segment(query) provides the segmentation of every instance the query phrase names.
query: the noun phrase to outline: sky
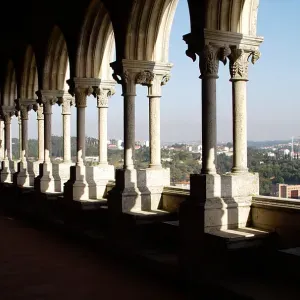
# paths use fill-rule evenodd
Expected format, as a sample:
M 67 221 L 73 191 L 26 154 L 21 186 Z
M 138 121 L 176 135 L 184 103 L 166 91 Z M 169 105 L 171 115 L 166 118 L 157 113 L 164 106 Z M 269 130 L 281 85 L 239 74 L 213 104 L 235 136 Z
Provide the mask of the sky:
M 299 71 L 300 61 L 296 52 L 300 47 L 300 0 L 260 0 L 257 35 L 265 37 L 260 49 L 262 56 L 255 65 L 249 67 L 248 97 L 247 101 L 248 113 L 248 140 L 264 140 L 287 139 L 300 136 L 300 103 L 299 99 L 300 77 Z M 182 38 L 183 34 L 190 33 L 189 14 L 186 0 L 179 0 L 171 32 L 169 61 L 174 64 L 171 73 L 171 79 L 163 88 L 161 103 L 161 141 L 166 142 L 178 142 L 197 141 L 201 140 L 201 83 L 198 62 L 194 62 L 185 55 L 186 45 Z M 219 77 L 217 84 L 217 138 L 219 142 L 232 142 L 232 107 L 231 86 L 228 67 L 220 64 Z M 111 98 L 108 116 L 108 134 L 109 138 L 123 139 L 123 100 L 121 96 L 121 87 L 117 86 L 115 95 Z M 147 88 L 138 85 L 136 103 L 136 140 L 149 140 Z M 96 100 L 91 98 L 86 109 L 86 136 L 98 137 L 98 125 Z M 53 107 L 52 124 L 52 134 L 62 136 L 62 123 L 61 108 L 56 105 Z M 31 110 L 29 120 L 29 138 L 37 138 L 37 127 L 36 114 Z M 76 110 L 72 108 L 71 136 L 76 136 Z M 18 137 L 18 130 L 17 121 L 14 117 L 12 124 L 12 137 Z

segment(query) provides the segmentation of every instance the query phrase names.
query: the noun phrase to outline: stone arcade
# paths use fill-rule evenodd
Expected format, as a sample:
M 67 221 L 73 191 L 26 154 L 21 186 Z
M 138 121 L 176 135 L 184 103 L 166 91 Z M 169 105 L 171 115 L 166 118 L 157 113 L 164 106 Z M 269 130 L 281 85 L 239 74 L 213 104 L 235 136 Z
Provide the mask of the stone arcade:
M 164 87 L 171 79 L 172 64 L 168 58 L 170 32 L 178 0 L 153 0 L 133 1 L 129 0 L 51 1 L 30 0 L 19 5 L 25 19 L 23 28 L 15 23 L 7 34 L 2 22 L 1 73 L 0 82 L 1 94 L 0 147 L 1 169 L 0 175 L 2 195 L 12 194 L 19 199 L 29 194 L 40 203 L 55 200 L 59 208 L 71 213 L 75 208 L 80 212 L 87 210 L 99 212 L 99 220 L 105 214 L 119 226 L 126 228 L 127 221 L 144 219 L 149 222 L 173 220 L 180 234 L 181 253 L 185 267 L 205 263 L 201 250 L 216 250 L 214 240 L 238 248 L 251 247 L 253 241 L 265 241 L 270 235 L 271 228 L 284 226 L 272 214 L 270 207 L 276 207 L 276 202 L 273 198 L 263 203 L 259 193 L 259 175 L 250 173 L 247 166 L 247 83 L 251 78 L 250 64 L 255 64 L 260 57 L 259 47 L 263 40 L 256 32 L 259 0 L 188 0 L 192 30 L 182 38 L 187 45 L 186 56 L 182 53 L 182 59 L 199 60 L 199 69 L 202 88 L 202 130 L 203 156 L 201 174 L 191 174 L 191 184 L 190 193 L 170 186 L 170 170 L 163 168 L 161 162 L 160 113 L 160 102 L 164 95 Z M 228 68 L 232 90 L 233 164 L 230 174 L 217 174 L 216 167 L 217 126 L 216 102 L 217 98 L 216 91 L 220 61 Z M 107 162 L 107 125 L 109 102 L 113 100 L 116 84 L 121 85 L 124 111 L 124 167 L 116 170 Z M 149 117 L 150 162 L 148 168 L 140 170 L 135 167 L 135 100 L 137 92 L 136 85 L 141 85 L 147 90 Z M 85 145 L 87 96 L 94 96 L 98 117 L 99 161 L 97 166 L 90 167 L 85 165 Z M 63 122 L 63 162 L 59 164 L 53 162 L 51 148 L 52 122 L 52 110 L 55 105 L 60 105 Z M 28 161 L 28 119 L 33 116 L 36 111 L 38 139 L 38 157 L 35 162 Z M 11 119 L 20 118 L 20 159 L 16 163 L 12 157 Z M 71 106 L 76 113 L 76 160 L 71 160 Z M 294 236 L 296 229 L 288 236 Z M 295 210 L 300 208 L 294 203 Z

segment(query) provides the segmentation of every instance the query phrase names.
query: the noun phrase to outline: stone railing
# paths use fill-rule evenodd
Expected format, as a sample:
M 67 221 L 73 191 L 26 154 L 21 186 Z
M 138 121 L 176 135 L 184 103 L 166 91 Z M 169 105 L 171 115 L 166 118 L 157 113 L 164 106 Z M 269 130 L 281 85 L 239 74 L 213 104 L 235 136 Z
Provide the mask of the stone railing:
M 190 193 L 190 190 L 171 186 L 167 186 L 169 187 L 164 187 L 161 200 L 159 209 L 167 211 L 171 213 L 178 212 L 181 201 L 182 202 L 189 197 Z M 114 187 L 115 183 L 111 181 L 107 185 L 106 190 L 106 194 Z
M 181 201 L 182 202 L 188 198 L 190 194 L 190 190 L 171 186 L 167 186 L 169 187 L 164 187 L 161 204 L 161 209 L 170 212 L 178 212 Z
M 259 196 L 255 196 L 252 201 L 251 214 L 252 226 L 263 229 L 274 231 L 278 234 L 279 241 L 279 245 L 283 247 L 291 247 L 300 246 L 300 200 L 296 200 L 284 198 L 272 197 Z

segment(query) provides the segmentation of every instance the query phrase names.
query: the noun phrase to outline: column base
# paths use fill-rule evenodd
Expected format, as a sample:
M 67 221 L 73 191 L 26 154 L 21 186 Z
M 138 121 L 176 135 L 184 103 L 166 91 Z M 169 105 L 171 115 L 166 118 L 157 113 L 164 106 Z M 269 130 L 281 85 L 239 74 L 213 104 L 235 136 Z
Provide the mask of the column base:
M 55 188 L 57 192 L 63 192 L 64 186 L 64 185 L 70 178 L 70 169 L 72 165 L 71 161 L 67 163 L 63 162 L 61 163 L 53 164 L 53 176 L 55 183 Z
M 170 186 L 170 169 L 156 168 L 146 168 L 148 169 L 139 170 L 137 171 L 138 177 L 138 188 L 141 193 L 141 210 L 145 211 L 158 210 L 161 203 L 161 198 L 164 186 Z
M 137 186 L 137 171 L 134 169 L 130 170 L 126 169 L 117 169 L 115 175 L 116 173 L 116 182 L 115 186 L 108 194 L 108 204 L 109 210 L 116 214 L 121 213 L 135 211 L 141 211 L 141 194 Z
M 35 178 L 39 176 L 40 174 L 40 169 L 41 167 L 39 166 L 43 164 L 43 161 L 38 161 L 40 160 L 33 162 L 32 165 L 34 166 L 32 166 L 34 177 Z
M 86 180 L 86 167 L 83 165 L 76 165 L 70 167 L 70 178 L 64 185 L 64 199 L 68 201 L 87 201 L 90 199 L 89 196 L 89 189 L 88 184 Z
M 249 222 L 251 205 L 252 201 L 252 197 L 259 194 L 259 173 L 254 173 L 245 172 L 243 173 L 231 173 L 222 175 L 221 178 L 222 185 L 221 186 L 221 195 L 224 202 L 228 204 L 227 213 L 228 217 L 227 218 L 228 228 L 239 228 L 247 226 Z
M 44 162 L 44 163 L 40 165 L 40 171 L 39 176 L 35 178 L 34 183 L 34 189 L 42 193 L 51 193 L 58 192 L 55 187 L 55 181 L 52 174 L 53 170 L 53 167 L 51 162 Z
M 180 227 L 182 227 L 181 233 L 182 237 L 193 239 L 203 235 L 206 231 L 213 227 L 218 228 L 222 227 L 223 217 L 223 213 L 221 203 L 222 203 L 221 196 L 221 177 L 217 174 L 192 174 L 190 177 L 190 197 L 181 203 L 179 211 L 179 215 Z M 216 206 L 213 204 L 216 203 Z
M 15 181 L 14 179 L 15 184 L 19 186 L 23 186 L 27 187 L 34 186 L 34 181 L 33 164 L 32 162 L 24 161 L 20 161 L 18 164 L 18 173 L 17 171 L 14 175 Z
M 13 174 L 11 170 L 11 161 L 10 161 L 7 159 L 6 159 L 2 161 L 2 168 L 0 174 L 0 179 L 2 183 L 12 183 L 13 181 L 12 174 Z
M 106 164 L 108 165 L 101 165 L 89 167 L 86 167 L 86 176 L 89 188 L 89 195 L 90 199 L 103 199 L 106 193 L 106 189 L 108 181 L 113 181 L 115 178 L 115 171 L 114 166 L 110 165 Z

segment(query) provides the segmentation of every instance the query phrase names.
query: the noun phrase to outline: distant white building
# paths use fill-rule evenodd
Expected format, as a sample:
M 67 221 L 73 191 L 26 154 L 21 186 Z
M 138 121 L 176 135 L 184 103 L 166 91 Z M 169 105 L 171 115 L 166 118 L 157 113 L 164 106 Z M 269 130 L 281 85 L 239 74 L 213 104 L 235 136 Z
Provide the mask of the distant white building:
M 276 156 L 275 153 L 271 152 L 268 152 L 267 155 L 269 157 L 275 157 Z
M 123 148 L 122 143 L 123 145 L 123 140 L 117 140 L 117 148 L 120 150 L 124 149 Z

